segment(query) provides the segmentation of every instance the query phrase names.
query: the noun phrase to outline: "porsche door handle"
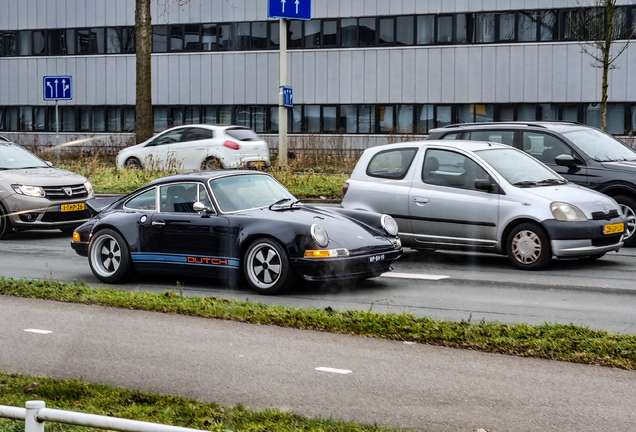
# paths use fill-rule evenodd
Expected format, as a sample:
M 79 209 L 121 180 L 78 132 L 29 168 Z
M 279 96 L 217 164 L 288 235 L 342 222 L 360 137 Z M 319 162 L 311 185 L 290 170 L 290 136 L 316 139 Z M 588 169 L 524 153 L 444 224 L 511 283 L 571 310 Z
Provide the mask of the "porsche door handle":
M 422 197 L 415 197 L 414 200 L 415 204 L 419 206 L 423 206 L 427 204 L 430 201 L 426 198 Z
M 165 226 L 165 222 L 161 221 L 153 221 L 152 224 L 154 226 L 161 227 Z

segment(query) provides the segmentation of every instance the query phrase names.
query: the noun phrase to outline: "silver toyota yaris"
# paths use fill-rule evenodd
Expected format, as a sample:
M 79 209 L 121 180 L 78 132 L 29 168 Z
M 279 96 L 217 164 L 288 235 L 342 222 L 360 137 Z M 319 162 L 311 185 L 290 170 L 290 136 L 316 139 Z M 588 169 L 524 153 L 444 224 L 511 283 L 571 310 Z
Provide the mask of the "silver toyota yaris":
M 39 229 L 58 229 L 72 234 L 73 229 L 87 220 L 90 216 L 84 201 L 95 197 L 91 183 L 83 176 L 61 169 L 55 168 L 19 145 L 0 141 L 0 238 L 14 230 Z
M 512 264 L 522 269 L 534 270 L 546 267 L 553 257 L 560 258 L 583 257 L 597 259 L 611 251 L 618 251 L 622 246 L 626 220 L 616 202 L 608 196 L 571 183 L 531 156 L 510 146 L 488 142 L 439 140 L 401 143 L 374 147 L 364 151 L 344 189 L 343 208 L 360 209 L 389 214 L 398 222 L 399 234 L 404 246 L 416 248 L 474 250 L 508 255 Z

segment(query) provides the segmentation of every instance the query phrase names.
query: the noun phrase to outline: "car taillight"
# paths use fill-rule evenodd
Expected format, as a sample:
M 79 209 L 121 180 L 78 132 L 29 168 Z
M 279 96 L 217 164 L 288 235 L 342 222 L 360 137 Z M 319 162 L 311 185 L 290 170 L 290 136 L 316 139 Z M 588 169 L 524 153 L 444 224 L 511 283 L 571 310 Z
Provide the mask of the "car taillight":
M 227 147 L 231 149 L 236 150 L 240 149 L 240 148 L 239 144 L 236 143 L 228 140 L 223 143 L 223 146 Z
M 343 197 L 344 198 L 349 187 L 349 183 L 347 182 L 346 181 L 343 185 L 342 191 Z

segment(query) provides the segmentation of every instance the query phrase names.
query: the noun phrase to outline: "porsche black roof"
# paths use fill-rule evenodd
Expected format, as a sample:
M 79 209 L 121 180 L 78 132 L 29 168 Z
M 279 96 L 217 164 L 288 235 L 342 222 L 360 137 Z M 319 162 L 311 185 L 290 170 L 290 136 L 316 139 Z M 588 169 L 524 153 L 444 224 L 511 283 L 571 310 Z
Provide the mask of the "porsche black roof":
M 244 175 L 248 174 L 253 175 L 269 175 L 269 174 L 253 170 L 217 170 L 215 171 L 198 171 L 186 173 L 176 174 L 160 178 L 152 181 L 147 185 L 153 185 L 166 182 L 183 181 L 207 181 L 207 180 L 230 175 Z

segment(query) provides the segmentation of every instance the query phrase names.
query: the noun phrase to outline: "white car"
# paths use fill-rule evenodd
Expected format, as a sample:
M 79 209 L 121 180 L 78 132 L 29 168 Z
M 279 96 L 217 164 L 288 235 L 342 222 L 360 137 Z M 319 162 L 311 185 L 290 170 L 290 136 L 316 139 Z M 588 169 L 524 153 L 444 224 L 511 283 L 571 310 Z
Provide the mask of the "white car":
M 179 126 L 167 130 L 140 144 L 126 148 L 120 151 L 117 157 L 117 168 L 139 168 L 151 170 L 166 169 L 176 169 L 180 171 L 191 171 L 227 168 L 266 166 L 270 166 L 269 149 L 267 143 L 250 129 L 238 126 L 224 126 L 200 124 Z

